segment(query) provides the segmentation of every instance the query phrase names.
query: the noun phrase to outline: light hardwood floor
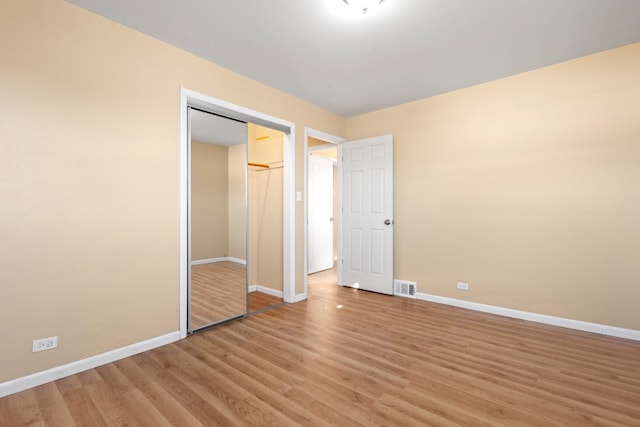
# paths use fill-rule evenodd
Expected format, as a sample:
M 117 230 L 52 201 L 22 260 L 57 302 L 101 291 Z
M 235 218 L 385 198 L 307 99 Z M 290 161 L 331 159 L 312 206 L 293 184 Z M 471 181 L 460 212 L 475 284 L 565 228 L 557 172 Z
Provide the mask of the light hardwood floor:
M 231 262 L 219 262 L 191 266 L 191 325 L 195 329 L 213 322 L 220 321 L 246 312 L 247 299 L 246 284 L 246 267 L 242 264 Z
M 194 329 L 216 322 L 236 316 L 246 311 L 246 267 L 242 264 L 231 262 L 219 262 L 192 266 L 191 315 L 191 322 Z M 264 309 L 282 302 L 282 298 L 278 298 L 261 292 L 250 292 L 249 297 L 249 312 Z
M 283 304 L 283 298 L 277 297 L 258 291 L 249 293 L 249 315 L 269 309 L 274 308 L 282 304 Z
M 0 399 L 0 425 L 102 426 L 106 425 L 191 426 L 288 426 L 292 425 L 389 426 L 429 425 L 500 426 L 542 425 L 547 426 L 640 426 L 640 343 L 495 316 L 425 302 L 376 294 L 335 286 L 331 270 L 311 276 L 309 301 L 280 307 L 194 335 L 182 341 L 17 394 Z

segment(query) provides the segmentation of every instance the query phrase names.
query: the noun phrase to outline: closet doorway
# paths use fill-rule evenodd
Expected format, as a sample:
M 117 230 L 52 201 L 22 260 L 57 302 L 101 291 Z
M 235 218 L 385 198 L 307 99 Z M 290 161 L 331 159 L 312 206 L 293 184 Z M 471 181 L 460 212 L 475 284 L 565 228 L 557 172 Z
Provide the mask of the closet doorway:
M 284 198 L 283 189 L 284 167 L 283 153 L 284 136 L 282 132 L 258 125 L 248 124 L 248 166 L 248 236 L 249 272 L 248 276 L 249 290 L 249 312 L 261 311 L 283 302 L 283 204 Z
M 180 250 L 180 337 L 228 321 L 246 316 L 254 306 L 264 309 L 266 305 L 295 301 L 294 272 L 295 261 L 294 254 L 295 231 L 294 222 L 294 124 L 185 89 L 181 89 L 181 169 Z M 220 135 L 212 136 L 213 141 L 203 142 L 204 136 L 198 136 L 200 126 L 191 120 L 208 119 L 215 123 L 214 128 L 228 126 L 236 129 L 233 143 L 222 143 Z M 208 291 L 202 291 L 201 282 L 207 282 Z

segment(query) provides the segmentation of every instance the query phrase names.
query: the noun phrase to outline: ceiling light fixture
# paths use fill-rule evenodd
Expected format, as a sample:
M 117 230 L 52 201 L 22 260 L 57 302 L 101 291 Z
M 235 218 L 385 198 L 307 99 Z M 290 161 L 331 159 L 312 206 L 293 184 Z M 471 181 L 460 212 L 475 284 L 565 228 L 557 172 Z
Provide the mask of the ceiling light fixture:
M 363 14 L 367 14 L 371 10 L 378 6 L 384 0 L 343 0 L 345 4 L 357 10 Z

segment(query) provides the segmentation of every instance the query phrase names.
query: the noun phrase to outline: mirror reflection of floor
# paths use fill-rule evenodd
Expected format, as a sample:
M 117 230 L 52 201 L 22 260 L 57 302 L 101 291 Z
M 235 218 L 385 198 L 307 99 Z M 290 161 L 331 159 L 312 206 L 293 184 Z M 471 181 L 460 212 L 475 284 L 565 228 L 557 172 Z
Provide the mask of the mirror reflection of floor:
M 226 262 L 221 262 L 197 265 L 192 265 L 191 280 L 191 328 L 195 329 L 245 313 L 246 303 L 246 267 L 242 263 Z M 250 292 L 249 297 L 249 312 L 262 311 L 268 308 L 282 303 L 282 298 L 276 297 L 260 292 Z
M 245 265 L 232 262 L 218 262 L 192 266 L 191 277 L 191 325 L 194 329 L 244 313 L 246 305 L 246 270 Z

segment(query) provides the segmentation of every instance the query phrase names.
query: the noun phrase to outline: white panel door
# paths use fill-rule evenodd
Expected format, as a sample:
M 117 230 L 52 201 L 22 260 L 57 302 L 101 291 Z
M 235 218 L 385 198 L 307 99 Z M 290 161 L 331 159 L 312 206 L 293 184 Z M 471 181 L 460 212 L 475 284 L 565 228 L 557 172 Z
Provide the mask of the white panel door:
M 309 155 L 309 171 L 308 228 L 309 233 L 308 256 L 308 274 L 333 268 L 333 199 L 333 160 L 315 155 Z
M 343 143 L 343 164 L 342 175 L 343 201 L 342 232 L 343 240 L 342 263 L 342 284 L 348 286 L 391 295 L 393 291 L 393 135 L 376 137 Z

